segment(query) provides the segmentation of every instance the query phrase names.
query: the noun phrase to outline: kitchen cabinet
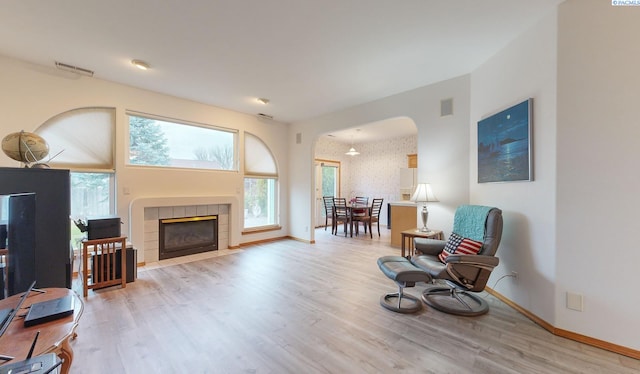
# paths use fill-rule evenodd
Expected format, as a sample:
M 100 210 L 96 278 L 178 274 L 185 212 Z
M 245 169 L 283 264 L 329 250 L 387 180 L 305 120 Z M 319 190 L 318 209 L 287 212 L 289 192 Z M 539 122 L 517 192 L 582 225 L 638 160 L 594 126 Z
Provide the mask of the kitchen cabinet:
M 400 192 L 402 200 L 409 200 L 417 184 L 417 169 L 411 168 L 400 168 Z
M 418 163 L 417 154 L 409 154 L 407 155 L 408 163 L 408 168 L 416 168 L 418 167 Z
M 401 248 L 402 240 L 402 232 L 406 230 L 412 229 L 417 227 L 417 206 L 415 203 L 407 201 L 403 201 L 399 202 L 393 202 L 389 203 L 391 227 L 391 247 Z

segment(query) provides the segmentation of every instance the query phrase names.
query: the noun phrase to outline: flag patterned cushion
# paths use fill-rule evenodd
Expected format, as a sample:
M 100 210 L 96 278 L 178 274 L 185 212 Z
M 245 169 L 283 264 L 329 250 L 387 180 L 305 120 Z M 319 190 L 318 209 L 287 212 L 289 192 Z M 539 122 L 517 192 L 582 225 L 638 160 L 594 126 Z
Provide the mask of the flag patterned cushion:
M 449 238 L 447 242 L 443 251 L 439 254 L 439 258 L 444 264 L 447 257 L 452 254 L 475 255 L 479 252 L 482 247 L 482 242 L 475 241 L 461 236 L 455 233 L 452 233 Z

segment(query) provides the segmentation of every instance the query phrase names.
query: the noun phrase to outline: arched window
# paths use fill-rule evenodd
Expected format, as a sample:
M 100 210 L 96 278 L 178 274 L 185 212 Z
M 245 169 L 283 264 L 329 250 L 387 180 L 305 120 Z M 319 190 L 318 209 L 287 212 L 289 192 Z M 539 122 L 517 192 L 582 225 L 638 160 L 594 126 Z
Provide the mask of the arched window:
M 264 142 L 256 136 L 245 132 L 244 143 L 244 226 L 245 230 L 258 230 L 279 227 L 278 200 L 278 176 L 277 165 L 271 152 Z
M 114 164 L 115 108 L 79 108 L 56 115 L 41 125 L 35 132 L 44 138 L 50 146 L 50 157 L 56 156 L 46 163 L 57 168 L 68 168 L 74 170 L 85 170 L 114 171 Z
M 41 160 L 53 168 L 71 169 L 71 218 L 76 219 L 84 219 L 89 216 L 103 216 L 115 214 L 115 170 L 114 161 L 115 139 L 115 122 L 116 112 L 115 108 L 97 107 L 75 109 L 61 113 L 51 118 L 34 131 L 46 140 L 50 148 L 49 160 Z M 82 239 L 83 235 L 75 226 L 71 225 L 72 244 L 76 245 Z

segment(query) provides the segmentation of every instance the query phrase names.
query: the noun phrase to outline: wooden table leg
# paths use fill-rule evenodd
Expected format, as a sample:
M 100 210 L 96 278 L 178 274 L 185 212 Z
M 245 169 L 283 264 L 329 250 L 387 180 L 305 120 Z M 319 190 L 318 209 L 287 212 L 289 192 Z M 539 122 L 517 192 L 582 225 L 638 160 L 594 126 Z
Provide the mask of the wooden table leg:
M 350 237 L 353 237 L 353 208 L 351 208 L 350 211 L 350 216 L 349 220 L 350 224 Z
M 61 371 L 62 374 L 68 374 L 73 360 L 73 351 L 69 341 L 71 337 L 63 340 L 60 351 L 59 350 L 58 355 L 63 361 Z

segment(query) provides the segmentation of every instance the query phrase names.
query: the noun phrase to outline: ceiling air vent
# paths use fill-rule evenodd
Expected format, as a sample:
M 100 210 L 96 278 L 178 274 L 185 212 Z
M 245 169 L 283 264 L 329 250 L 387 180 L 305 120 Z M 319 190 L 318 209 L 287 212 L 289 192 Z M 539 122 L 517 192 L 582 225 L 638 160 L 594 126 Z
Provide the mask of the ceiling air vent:
M 56 61 L 55 64 L 57 68 L 63 70 L 73 72 L 82 75 L 90 77 L 93 77 L 94 73 L 93 71 L 79 67 L 68 64 L 63 63 Z
M 270 115 L 262 113 L 258 113 L 257 116 L 258 118 L 262 118 L 266 119 L 273 120 L 274 117 Z

